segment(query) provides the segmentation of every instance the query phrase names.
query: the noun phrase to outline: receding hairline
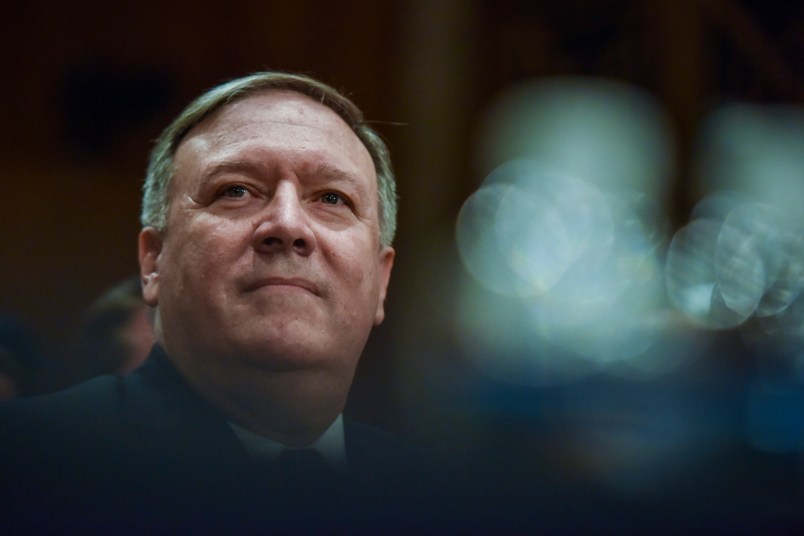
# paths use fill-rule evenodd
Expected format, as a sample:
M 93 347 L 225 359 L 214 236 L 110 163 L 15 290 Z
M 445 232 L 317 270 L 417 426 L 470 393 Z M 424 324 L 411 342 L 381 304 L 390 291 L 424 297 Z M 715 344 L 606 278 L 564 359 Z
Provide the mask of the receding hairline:
M 357 130 L 363 125 L 362 111 L 345 97 L 339 94 L 330 94 L 315 86 L 295 84 L 293 78 L 285 81 L 267 83 L 263 85 L 245 86 L 217 100 L 213 105 L 208 107 L 198 116 L 189 121 L 172 135 L 170 151 L 174 156 L 181 142 L 197 127 L 209 121 L 226 109 L 250 98 L 272 93 L 284 93 L 301 97 L 318 104 L 336 114 L 356 136 L 362 145 L 366 145 L 363 139 L 357 134 Z M 214 91 L 201 97 L 214 97 Z
M 352 125 L 336 110 L 325 103 L 309 95 L 294 89 L 278 87 L 266 87 L 264 88 L 256 88 L 249 92 L 238 94 L 236 98 L 223 100 L 215 106 L 211 108 L 198 118 L 184 126 L 178 134 L 173 138 L 173 155 L 178 149 L 179 145 L 197 129 L 214 121 L 222 114 L 236 106 L 242 105 L 247 101 L 258 98 L 274 95 L 281 95 L 277 100 L 282 100 L 281 94 L 306 102 L 314 103 L 324 110 L 334 115 L 343 125 L 368 152 L 370 158 L 371 152 L 355 130 L 363 123 L 357 122 Z M 297 125 L 297 123 L 289 121 L 285 124 Z M 276 123 L 283 123 L 281 120 Z

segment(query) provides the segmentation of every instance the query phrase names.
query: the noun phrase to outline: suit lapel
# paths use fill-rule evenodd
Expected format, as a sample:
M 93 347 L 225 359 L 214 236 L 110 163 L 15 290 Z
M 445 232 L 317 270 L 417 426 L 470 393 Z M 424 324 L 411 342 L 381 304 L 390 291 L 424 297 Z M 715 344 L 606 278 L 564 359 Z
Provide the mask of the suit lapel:
M 247 457 L 246 452 L 222 415 L 189 387 L 159 347 L 155 346 L 145 366 L 124 378 L 124 408 L 125 418 L 138 446 L 162 458 L 174 459 L 178 463 L 192 465 L 202 465 L 214 467 L 223 464 L 244 463 Z

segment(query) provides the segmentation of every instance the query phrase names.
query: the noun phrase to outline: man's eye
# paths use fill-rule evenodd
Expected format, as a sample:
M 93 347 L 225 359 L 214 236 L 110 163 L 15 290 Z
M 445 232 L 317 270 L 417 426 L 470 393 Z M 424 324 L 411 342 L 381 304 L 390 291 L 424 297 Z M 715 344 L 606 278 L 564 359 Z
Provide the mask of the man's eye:
M 339 194 L 331 192 L 327 192 L 321 196 L 321 201 L 327 204 L 337 204 L 343 201 L 343 198 Z
M 241 185 L 236 185 L 226 188 L 221 194 L 225 197 L 236 198 L 241 198 L 245 196 L 248 192 L 247 188 Z

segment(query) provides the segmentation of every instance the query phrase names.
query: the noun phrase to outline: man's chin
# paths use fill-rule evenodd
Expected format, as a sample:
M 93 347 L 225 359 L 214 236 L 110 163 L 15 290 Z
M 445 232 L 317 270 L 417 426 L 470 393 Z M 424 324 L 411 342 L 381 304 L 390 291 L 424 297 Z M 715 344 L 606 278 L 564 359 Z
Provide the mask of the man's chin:
M 325 353 L 320 349 L 303 345 L 289 345 L 286 340 L 281 342 L 267 345 L 259 345 L 243 349 L 233 357 L 251 368 L 277 372 L 310 370 L 323 367 L 332 364 L 332 359 L 327 357 Z

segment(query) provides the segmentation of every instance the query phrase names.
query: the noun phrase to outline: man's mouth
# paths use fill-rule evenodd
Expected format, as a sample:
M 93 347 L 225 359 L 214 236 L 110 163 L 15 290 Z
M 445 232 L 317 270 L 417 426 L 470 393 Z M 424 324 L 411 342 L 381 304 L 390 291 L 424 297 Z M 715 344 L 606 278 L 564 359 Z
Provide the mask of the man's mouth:
M 260 279 L 247 287 L 247 291 L 253 291 L 264 288 L 282 290 L 295 291 L 305 291 L 317 296 L 320 295 L 318 288 L 315 284 L 308 280 L 303 278 L 283 277 L 269 277 Z

